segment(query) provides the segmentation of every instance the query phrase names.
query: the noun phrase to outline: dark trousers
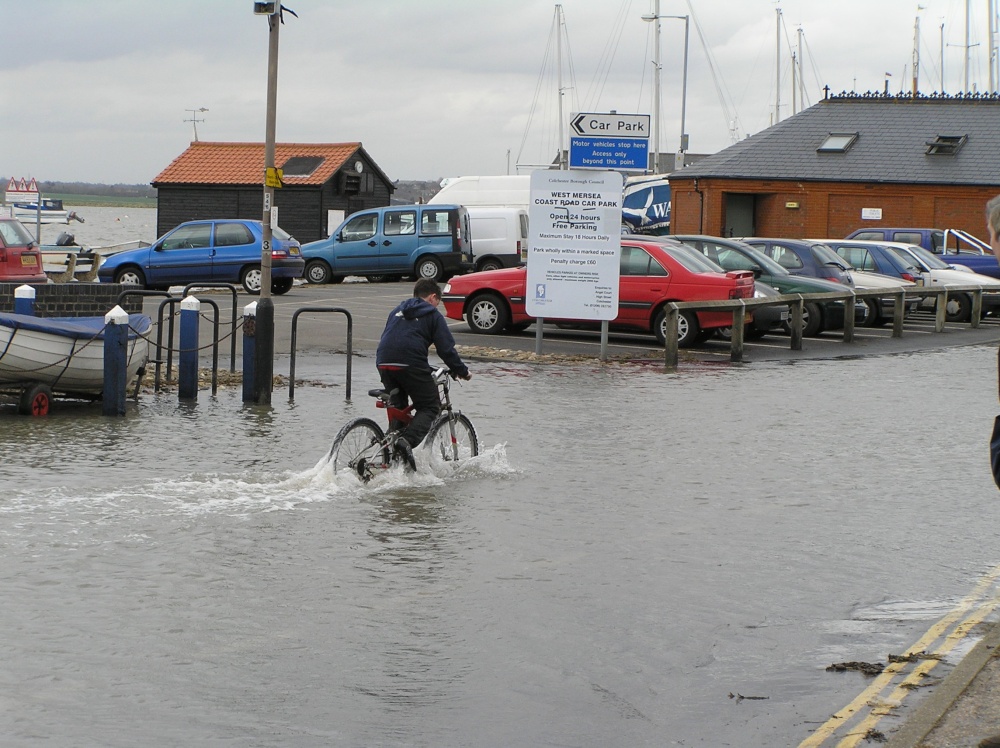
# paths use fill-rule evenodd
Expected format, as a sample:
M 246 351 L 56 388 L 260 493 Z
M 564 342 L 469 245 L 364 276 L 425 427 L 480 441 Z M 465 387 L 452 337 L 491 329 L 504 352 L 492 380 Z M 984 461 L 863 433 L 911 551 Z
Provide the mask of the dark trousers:
M 415 413 L 409 425 L 403 430 L 402 435 L 411 446 L 415 447 L 420 444 L 440 410 L 440 399 L 437 386 L 429 369 L 416 369 L 412 367 L 403 367 L 396 369 L 378 369 L 384 388 L 388 391 L 398 390 L 391 400 L 391 406 L 405 410 L 409 398 L 415 406 Z

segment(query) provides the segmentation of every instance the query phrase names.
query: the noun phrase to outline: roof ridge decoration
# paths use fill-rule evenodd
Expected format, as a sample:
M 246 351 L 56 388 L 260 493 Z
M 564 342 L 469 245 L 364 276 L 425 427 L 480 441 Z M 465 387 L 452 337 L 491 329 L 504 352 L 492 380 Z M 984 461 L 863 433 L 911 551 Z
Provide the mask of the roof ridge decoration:
M 865 100 L 878 100 L 911 102 L 970 101 L 1000 102 L 1000 92 L 962 92 L 951 94 L 936 91 L 929 94 L 905 92 L 891 93 L 878 91 L 854 92 L 843 91 L 839 94 L 829 95 L 824 99 L 831 102 Z

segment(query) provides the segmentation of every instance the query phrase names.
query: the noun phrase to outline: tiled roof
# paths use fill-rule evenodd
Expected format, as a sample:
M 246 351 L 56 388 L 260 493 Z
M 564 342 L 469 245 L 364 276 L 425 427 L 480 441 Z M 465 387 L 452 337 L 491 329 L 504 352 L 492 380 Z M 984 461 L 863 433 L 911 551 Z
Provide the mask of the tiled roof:
M 198 141 L 191 143 L 187 150 L 175 159 L 153 180 L 152 184 L 225 184 L 254 185 L 263 183 L 265 167 L 265 145 L 261 143 L 227 143 Z M 320 157 L 324 160 L 311 175 L 304 177 L 286 177 L 286 185 L 321 185 L 326 183 L 352 155 L 361 149 L 361 142 L 348 143 L 310 144 L 279 143 L 275 145 L 275 164 L 280 168 L 291 157 Z
M 827 99 L 753 136 L 670 175 L 671 180 L 701 177 L 852 182 L 1000 186 L 1000 126 L 1000 97 L 931 97 L 843 95 Z M 968 139 L 955 155 L 927 155 L 928 143 L 941 135 L 968 135 Z M 830 133 L 856 133 L 859 138 L 845 153 L 817 153 L 818 149 Z

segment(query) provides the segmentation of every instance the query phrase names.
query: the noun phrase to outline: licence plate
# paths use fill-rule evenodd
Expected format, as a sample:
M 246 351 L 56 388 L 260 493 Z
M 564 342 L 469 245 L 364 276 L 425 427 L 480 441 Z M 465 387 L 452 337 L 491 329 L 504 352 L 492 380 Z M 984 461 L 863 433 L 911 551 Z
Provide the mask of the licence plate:
M 781 321 L 788 321 L 790 318 L 790 311 L 786 308 L 780 312 L 779 317 Z
M 37 266 L 37 258 L 33 255 L 21 255 L 21 262 L 22 266 Z

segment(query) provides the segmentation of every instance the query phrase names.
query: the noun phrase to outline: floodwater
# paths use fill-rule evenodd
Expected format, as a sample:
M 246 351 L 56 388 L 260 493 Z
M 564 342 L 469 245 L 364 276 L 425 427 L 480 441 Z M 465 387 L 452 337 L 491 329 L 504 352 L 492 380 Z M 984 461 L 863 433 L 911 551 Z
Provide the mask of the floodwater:
M 66 233 L 73 235 L 78 246 L 99 247 L 139 240 L 151 243 L 156 239 L 156 208 L 91 206 L 75 206 L 67 202 L 63 203 L 68 210 L 74 210 L 84 219 L 83 223 L 75 221 L 68 224 L 41 224 L 41 244 L 55 244 L 60 234 Z M 37 225 L 29 220 L 24 220 L 23 223 L 32 235 L 36 233 Z
M 357 414 L 382 419 L 365 392 L 377 382 L 364 363 L 355 367 L 354 400 L 344 401 L 342 356 L 300 358 L 296 372 L 313 384 L 296 388 L 294 404 L 276 390 L 271 408 L 242 406 L 238 390 L 203 391 L 197 404 L 178 403 L 174 395 L 145 393 L 124 418 L 102 418 L 99 407 L 58 402 L 49 418 L 29 419 L 0 408 L 0 627 L 4 665 L 0 679 L 0 742 L 5 746 L 401 746 L 794 746 L 866 686 L 860 673 L 826 673 L 826 665 L 902 652 L 1000 559 L 995 540 L 1000 504 L 988 471 L 986 442 L 997 407 L 994 347 L 980 346 L 905 355 L 734 367 L 689 365 L 675 375 L 654 366 L 473 364 L 474 378 L 454 389 L 456 402 L 477 426 L 484 453 L 455 473 L 434 474 L 418 453 L 418 473 L 395 472 L 366 487 L 348 475 L 332 475 L 322 458 L 339 426 Z

